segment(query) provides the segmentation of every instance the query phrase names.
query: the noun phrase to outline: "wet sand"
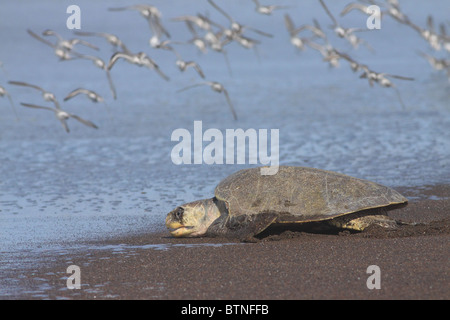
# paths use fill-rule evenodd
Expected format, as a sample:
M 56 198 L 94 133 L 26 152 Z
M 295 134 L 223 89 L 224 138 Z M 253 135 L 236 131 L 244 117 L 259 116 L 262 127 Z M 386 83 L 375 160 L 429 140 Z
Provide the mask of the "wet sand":
M 406 196 L 412 198 L 408 206 L 390 211 L 388 215 L 406 222 L 419 222 L 416 226 L 405 225 L 395 231 L 388 231 L 372 228 L 361 233 L 320 234 L 294 230 L 267 234 L 255 243 L 242 243 L 216 238 L 176 239 L 169 237 L 167 233 L 147 234 L 90 243 L 93 249 L 53 256 L 51 265 L 33 270 L 16 271 L 16 286 L 24 288 L 2 299 L 135 299 L 231 299 L 235 300 L 286 299 L 450 299 L 449 255 L 450 249 L 450 185 L 441 185 L 418 189 L 396 188 Z M 67 277 L 66 268 L 74 263 L 81 269 L 81 289 L 68 290 L 66 286 Z M 368 274 L 367 269 L 371 264 L 380 267 L 380 289 L 367 289 Z

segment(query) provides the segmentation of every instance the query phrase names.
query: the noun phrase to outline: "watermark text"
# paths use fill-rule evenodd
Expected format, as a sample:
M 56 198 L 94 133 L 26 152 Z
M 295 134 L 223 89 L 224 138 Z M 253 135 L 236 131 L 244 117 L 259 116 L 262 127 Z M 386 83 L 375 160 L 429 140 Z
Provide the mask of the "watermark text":
M 244 131 L 243 129 L 225 129 L 225 135 L 218 129 L 210 128 L 203 132 L 203 126 L 202 121 L 194 121 L 193 136 L 189 130 L 183 128 L 179 128 L 173 131 L 170 140 L 179 142 L 173 148 L 171 154 L 171 160 L 175 165 L 188 164 L 246 164 L 246 159 L 248 159 L 248 164 L 261 164 L 268 167 L 261 167 L 261 175 L 272 175 L 278 173 L 279 161 L 279 129 L 270 129 L 270 156 L 268 153 L 268 148 L 269 140 L 268 129 L 248 129 Z M 204 147 L 204 142 L 208 143 Z

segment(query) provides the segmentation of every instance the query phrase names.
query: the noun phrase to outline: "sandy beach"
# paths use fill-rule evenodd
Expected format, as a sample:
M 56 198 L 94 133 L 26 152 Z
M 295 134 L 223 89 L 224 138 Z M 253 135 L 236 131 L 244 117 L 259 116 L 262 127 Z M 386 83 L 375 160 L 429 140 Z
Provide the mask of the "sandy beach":
M 104 299 L 223 300 L 337 299 L 450 299 L 449 275 L 450 223 L 448 216 L 450 208 L 450 186 L 442 185 L 421 190 L 422 196 L 428 192 L 439 196 L 438 200 L 417 199 L 410 202 L 406 207 L 390 211 L 389 215 L 406 222 L 421 222 L 415 226 L 404 226 L 393 232 L 373 228 L 362 233 L 316 234 L 297 230 L 268 232 L 255 243 L 243 243 L 217 238 L 174 239 L 166 233 L 148 234 L 98 242 L 88 244 L 93 248 L 100 246 L 104 249 L 94 249 L 52 257 L 54 262 L 49 267 L 17 273 L 16 278 L 24 290 L 8 297 L 14 299 Z M 81 273 L 81 289 L 67 289 L 67 279 L 69 275 L 66 270 L 69 265 L 79 265 Z M 367 280 L 370 275 L 366 269 L 372 265 L 378 266 L 381 272 L 380 289 L 368 289 Z M 417 196 L 417 191 L 405 190 L 407 196 Z

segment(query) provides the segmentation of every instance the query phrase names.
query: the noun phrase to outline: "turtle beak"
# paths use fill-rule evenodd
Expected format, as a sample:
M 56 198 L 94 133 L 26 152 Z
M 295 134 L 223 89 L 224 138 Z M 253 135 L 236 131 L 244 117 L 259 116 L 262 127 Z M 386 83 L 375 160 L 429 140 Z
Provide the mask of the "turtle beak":
M 193 228 L 194 227 L 186 226 L 185 226 L 177 222 L 173 222 L 165 225 L 167 226 L 167 227 L 172 236 L 177 237 L 184 237 L 188 236 L 191 231 L 188 231 L 188 230 Z
M 169 230 L 172 236 L 178 237 L 181 236 L 182 230 L 184 229 L 184 225 L 176 221 L 170 221 L 169 216 L 166 220 L 166 226 Z
M 169 213 L 167 217 L 166 218 L 166 226 L 173 237 L 179 237 L 186 236 L 187 232 L 187 230 L 192 228 L 193 227 L 183 225 L 172 213 Z

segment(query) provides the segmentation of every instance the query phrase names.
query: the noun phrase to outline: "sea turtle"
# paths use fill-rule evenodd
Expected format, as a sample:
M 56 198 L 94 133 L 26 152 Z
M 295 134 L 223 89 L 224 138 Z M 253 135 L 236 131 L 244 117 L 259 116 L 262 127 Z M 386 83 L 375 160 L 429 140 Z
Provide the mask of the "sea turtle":
M 400 204 L 406 204 L 408 200 L 396 191 L 385 186 L 339 173 L 307 167 L 280 166 L 278 172 L 273 175 L 261 175 L 260 167 L 241 170 L 227 177 L 218 184 L 215 190 L 215 198 L 196 201 L 179 206 L 167 215 L 166 225 L 172 235 L 176 237 L 219 236 L 229 236 L 243 240 L 249 239 L 265 230 L 270 225 L 275 224 L 320 222 L 338 228 L 361 231 L 370 225 L 375 224 L 388 228 L 396 228 L 397 222 L 386 215 L 386 210 Z

